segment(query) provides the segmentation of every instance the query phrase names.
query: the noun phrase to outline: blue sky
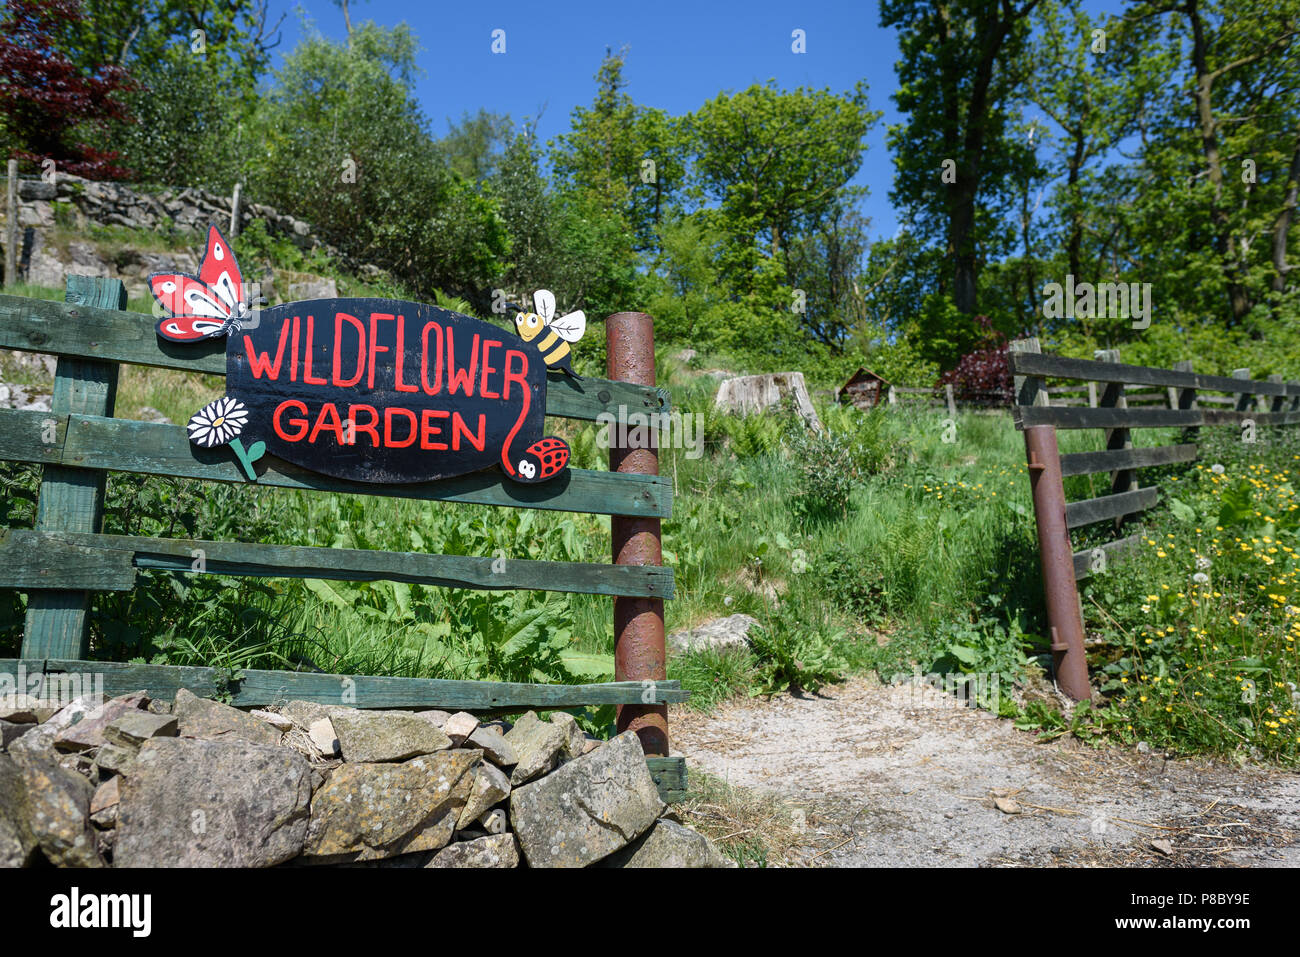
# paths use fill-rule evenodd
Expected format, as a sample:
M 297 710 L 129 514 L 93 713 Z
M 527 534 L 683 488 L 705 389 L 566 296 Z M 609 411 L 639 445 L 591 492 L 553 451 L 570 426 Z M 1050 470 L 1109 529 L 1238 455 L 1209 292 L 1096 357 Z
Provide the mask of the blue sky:
M 538 3 L 423 3 L 418 0 L 374 0 L 350 5 L 353 22 L 408 23 L 420 41 L 419 64 L 424 72 L 415 91 L 436 136 L 446 132 L 447 120 L 482 107 L 520 119 L 543 111 L 538 133 L 544 141 L 566 131 L 573 106 L 590 104 L 595 91 L 594 76 L 606 48 L 628 47 L 627 91 L 636 101 L 679 116 L 720 93 L 773 79 L 782 88 L 805 86 L 845 91 L 865 77 L 869 85 L 871 107 L 885 114 L 870 133 L 863 166 L 855 181 L 871 190 L 864 203 L 874 237 L 893 236 L 898 221 L 887 199 L 894 169 L 884 141 L 888 124 L 899 120 L 890 97 L 897 83 L 893 68 L 898 55 L 894 30 L 879 27 L 877 5 L 866 0 L 820 3 L 762 0 L 626 2 Z M 286 12 L 276 63 L 303 35 L 299 10 L 324 35 L 340 39 L 346 34 L 341 9 L 325 0 L 291 4 L 272 0 L 272 18 Z M 1120 0 L 1085 0 L 1089 12 L 1118 10 Z M 800 28 L 806 35 L 806 53 L 792 53 L 792 32 Z M 506 53 L 492 54 L 493 30 L 505 30 Z

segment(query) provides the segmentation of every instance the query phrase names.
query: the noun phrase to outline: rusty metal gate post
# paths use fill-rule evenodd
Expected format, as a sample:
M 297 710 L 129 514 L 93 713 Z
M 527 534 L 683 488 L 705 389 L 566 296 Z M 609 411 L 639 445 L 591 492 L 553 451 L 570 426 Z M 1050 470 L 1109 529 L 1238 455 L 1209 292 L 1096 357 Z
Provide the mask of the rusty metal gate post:
M 1027 460 L 1036 521 L 1047 612 L 1056 680 L 1062 691 L 1073 700 L 1080 701 L 1091 697 L 1083 638 L 1083 629 L 1075 576 L 1072 549 L 1065 515 L 1065 500 L 1056 432 L 1054 426 L 1037 426 L 1024 429 Z
M 615 597 L 614 602 L 615 647 L 615 681 L 658 681 L 667 678 L 663 598 Z M 607 317 L 607 374 L 611 380 L 655 386 L 653 318 L 645 313 L 621 312 Z M 661 526 L 659 518 L 615 516 L 611 520 L 612 554 L 616 565 L 662 565 Z M 613 472 L 658 475 L 658 426 L 628 427 L 625 415 L 619 415 L 619 426 L 610 429 L 609 465 Z M 630 729 L 636 732 L 647 756 L 669 756 L 666 704 L 656 703 L 652 686 L 648 686 L 644 704 L 618 706 L 616 724 L 618 733 Z M 656 410 L 627 410 L 629 414 L 660 411 Z
M 1058 443 L 1055 426 L 1036 426 L 1023 429 L 1036 523 L 1052 654 L 1056 679 L 1061 691 L 1076 702 L 1091 698 L 1083 639 L 1083 622 L 1074 569 L 1073 554 L 1066 517 L 1065 500 Z M 1042 380 L 1036 377 L 1017 375 L 1014 379 L 1014 402 L 1019 406 L 1046 405 L 1049 401 Z M 1027 338 L 1010 343 L 1011 352 L 1039 353 L 1041 349 L 1038 338 Z

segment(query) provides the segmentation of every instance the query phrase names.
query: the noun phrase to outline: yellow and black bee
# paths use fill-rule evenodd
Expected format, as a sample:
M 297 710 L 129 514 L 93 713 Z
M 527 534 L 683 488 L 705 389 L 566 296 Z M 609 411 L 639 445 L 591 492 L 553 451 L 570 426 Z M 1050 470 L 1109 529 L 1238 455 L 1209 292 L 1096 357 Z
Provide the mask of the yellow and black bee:
M 584 312 L 580 310 L 555 318 L 556 300 L 549 290 L 537 290 L 533 295 L 536 312 L 518 311 L 514 317 L 518 334 L 524 341 L 533 343 L 541 354 L 548 368 L 557 369 L 574 378 L 578 378 L 571 369 L 571 353 L 570 344 L 578 341 L 585 332 L 586 318 Z

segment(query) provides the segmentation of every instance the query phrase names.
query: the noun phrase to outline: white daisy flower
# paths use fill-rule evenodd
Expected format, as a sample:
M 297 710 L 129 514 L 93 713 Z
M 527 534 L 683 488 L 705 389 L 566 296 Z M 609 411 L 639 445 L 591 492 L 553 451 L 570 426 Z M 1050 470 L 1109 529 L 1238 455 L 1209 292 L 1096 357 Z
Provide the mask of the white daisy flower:
M 248 412 L 244 404 L 229 396 L 223 396 L 199 410 L 189 421 L 187 428 L 191 442 L 208 448 L 228 443 L 240 435 L 248 419 Z

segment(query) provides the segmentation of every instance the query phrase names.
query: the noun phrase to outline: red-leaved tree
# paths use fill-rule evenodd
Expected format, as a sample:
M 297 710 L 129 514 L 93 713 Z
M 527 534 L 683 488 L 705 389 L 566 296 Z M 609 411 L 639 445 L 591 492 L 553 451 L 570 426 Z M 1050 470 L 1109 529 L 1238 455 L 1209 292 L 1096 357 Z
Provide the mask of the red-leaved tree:
M 123 69 L 110 63 L 88 69 L 78 66 L 67 54 L 70 32 L 84 17 L 78 0 L 7 0 L 0 26 L 0 103 L 10 135 L 18 142 L 12 156 L 41 165 L 46 158 L 54 160 L 59 170 L 95 179 L 128 178 L 128 172 L 115 164 L 118 154 L 83 142 L 78 134 L 89 125 L 128 120 L 125 107 L 115 96 L 126 89 L 130 80 Z
M 990 318 L 978 314 L 974 321 L 982 331 L 981 339 L 972 351 L 962 356 L 956 366 L 939 376 L 938 387 L 952 384 L 955 399 L 978 402 L 1009 404 L 1013 396 L 1013 384 L 1008 362 L 1008 343 L 1005 335 L 993 327 Z

